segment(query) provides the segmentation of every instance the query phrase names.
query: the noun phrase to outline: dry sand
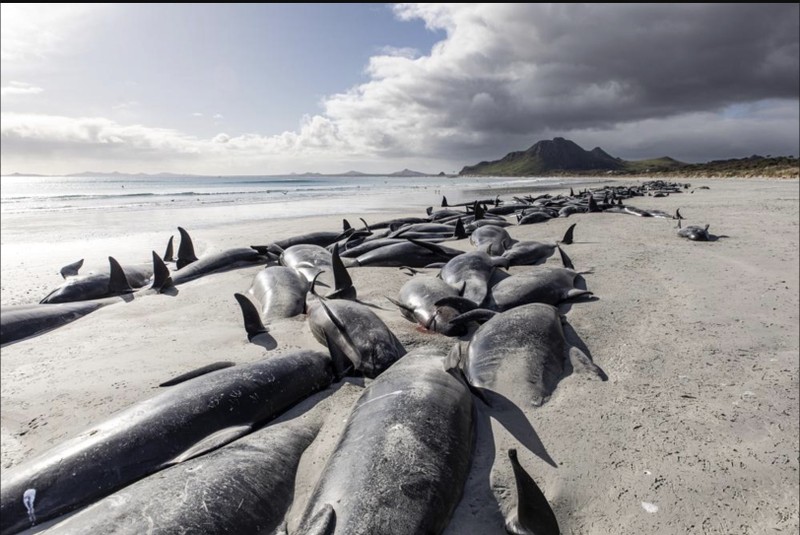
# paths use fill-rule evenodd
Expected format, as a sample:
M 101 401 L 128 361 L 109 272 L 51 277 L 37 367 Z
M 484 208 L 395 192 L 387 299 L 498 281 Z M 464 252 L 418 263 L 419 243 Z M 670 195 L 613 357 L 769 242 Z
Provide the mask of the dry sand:
M 512 411 L 494 412 L 478 404 L 476 448 L 467 488 L 446 533 L 504 534 L 502 515 L 515 501 L 507 449 L 518 448 L 520 460 L 550 500 L 563 533 L 587 534 L 630 533 L 798 533 L 798 468 L 798 356 L 799 340 L 798 181 L 692 180 L 693 186 L 706 185 L 711 189 L 656 198 L 635 198 L 629 204 L 671 212 L 679 207 L 688 224 L 710 224 L 711 233 L 722 237 L 706 244 L 678 238 L 674 221 L 617 214 L 585 214 L 509 229 L 514 239 L 556 240 L 575 222 L 575 243 L 565 247 L 579 271 L 592 271 L 584 277 L 598 300 L 565 307 L 569 324 L 609 379 L 604 382 L 576 373 L 563 379 L 551 399 L 541 408 L 525 408 L 527 422 Z M 2 468 L 8 468 L 71 437 L 83 429 L 157 392 L 157 384 L 175 375 L 221 359 L 247 363 L 265 356 L 265 348 L 247 342 L 234 293 L 246 291 L 260 266 L 214 274 L 180 286 L 177 296 L 152 295 L 99 310 L 60 329 L 2 348 Z M 403 318 L 384 296 L 394 297 L 408 277 L 396 268 L 355 268 L 350 271 L 361 300 L 382 307 L 375 310 L 408 348 L 432 343 L 448 351 L 455 340 L 424 332 Z M 198 254 L 231 247 L 261 243 L 309 231 L 341 228 L 340 217 L 319 217 L 300 221 L 274 220 L 258 225 L 217 227 L 194 233 Z M 301 462 L 290 528 L 365 381 L 350 380 L 326 401 L 326 425 Z M 273 354 L 304 348 L 320 348 L 302 316 L 273 323 L 269 328 L 278 345 Z M 56 249 L 51 266 L 32 266 L 21 281 L 29 288 L 46 289 L 58 284 L 57 268 L 76 259 L 76 251 Z M 449 245 L 471 251 L 467 239 Z M 160 253 L 167 236 L 150 246 Z

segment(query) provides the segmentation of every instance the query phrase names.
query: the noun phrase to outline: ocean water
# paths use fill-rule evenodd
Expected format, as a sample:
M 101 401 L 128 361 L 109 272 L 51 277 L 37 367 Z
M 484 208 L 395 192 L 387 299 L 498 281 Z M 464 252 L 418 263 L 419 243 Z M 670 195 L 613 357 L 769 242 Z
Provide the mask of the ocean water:
M 475 191 L 510 188 L 531 189 L 556 186 L 570 180 L 562 178 L 518 178 L 346 176 L 336 177 L 261 176 L 118 176 L 4 176 L 0 178 L 0 214 L 3 218 L 2 243 L 21 240 L 40 242 L 44 236 L 31 235 L 38 232 L 47 233 L 48 221 L 71 219 L 78 228 L 83 221 L 89 230 L 101 227 L 110 232 L 116 221 L 127 227 L 131 218 L 136 218 L 140 231 L 156 230 L 166 224 L 173 228 L 176 221 L 190 219 L 206 226 L 265 219 L 355 213 L 421 211 L 427 206 L 439 206 L 443 195 L 452 203 L 475 199 Z M 25 225 L 17 224 L 25 217 Z M 24 229 L 24 236 L 15 231 Z M 41 229 L 35 222 L 42 222 Z
M 461 195 L 470 190 L 524 186 L 539 187 L 563 183 L 564 178 L 517 178 L 433 177 L 347 176 L 325 177 L 269 176 L 170 176 L 4 176 L 0 178 L 0 211 L 5 214 L 63 211 L 83 211 L 124 209 L 128 210 L 205 205 L 229 205 L 274 204 L 279 218 L 282 206 L 314 200 L 346 199 L 368 209 L 387 208 L 381 198 L 388 196 L 403 208 L 418 200 L 430 200 L 434 192 L 444 192 L 453 196 L 453 201 L 461 200 Z M 347 211 L 349 207 L 334 203 L 332 209 Z M 303 215 L 315 215 L 315 211 Z
M 107 268 L 109 255 L 126 264 L 150 262 L 151 252 L 162 253 L 169 237 L 176 236 L 179 225 L 191 233 L 198 256 L 220 248 L 269 243 L 275 239 L 322 228 L 303 228 L 321 224 L 316 216 L 341 216 L 358 225 L 357 217 L 363 217 L 369 222 L 384 220 L 387 213 L 424 216 L 426 206 L 440 207 L 443 194 L 452 203 L 491 197 L 510 198 L 509 189 L 526 192 L 587 183 L 593 179 L 547 178 L 398 177 L 378 176 L 363 177 L 235 176 L 216 177 L 190 176 L 120 176 L 0 176 L 0 301 L 3 305 L 37 302 L 62 281 L 58 271 L 65 264 L 85 258 L 83 273 Z

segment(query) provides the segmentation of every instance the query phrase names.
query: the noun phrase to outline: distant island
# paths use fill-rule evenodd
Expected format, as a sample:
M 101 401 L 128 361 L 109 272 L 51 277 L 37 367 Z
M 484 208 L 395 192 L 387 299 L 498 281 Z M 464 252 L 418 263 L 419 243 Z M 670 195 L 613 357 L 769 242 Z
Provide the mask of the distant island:
M 754 155 L 738 159 L 716 160 L 703 163 L 686 163 L 667 156 L 644 160 L 631 161 L 612 156 L 598 146 L 588 152 L 574 142 L 561 137 L 556 137 L 551 140 L 541 140 L 526 150 L 511 152 L 499 160 L 482 162 L 464 167 L 458 174 L 428 173 L 412 170 L 407 168 L 389 173 L 366 173 L 355 170 L 339 173 L 322 173 L 314 172 L 256 175 L 229 175 L 235 176 L 293 177 L 298 178 L 353 177 L 382 177 L 405 178 L 413 177 L 500 176 L 504 177 L 589 176 L 620 176 L 708 178 L 723 177 L 754 178 L 758 177 L 779 178 L 800 178 L 800 160 L 793 156 Z M 70 177 L 118 177 L 123 178 L 209 176 L 203 175 L 168 173 L 123 173 L 115 172 L 83 172 L 64 175 Z M 53 176 L 21 173 L 13 173 L 5 176 Z
M 685 163 L 666 156 L 649 160 L 627 161 L 610 155 L 598 146 L 588 152 L 572 141 L 557 137 L 551 140 L 543 140 L 536 143 L 527 150 L 512 152 L 499 160 L 481 162 L 475 165 L 465 167 L 460 171 L 459 176 L 566 176 L 607 175 L 629 176 L 702 177 L 767 177 L 800 178 L 800 162 L 797 157 L 777 157 L 756 155 L 739 159 L 719 160 L 694 164 Z
M 406 169 L 390 173 L 365 173 L 357 171 L 349 171 L 342 173 L 329 174 L 313 172 L 261 175 L 225 175 L 229 176 L 254 176 L 277 177 L 310 178 L 339 177 L 412 177 L 454 176 L 456 175 L 447 175 L 443 172 L 438 173 L 427 173 Z M 84 172 L 61 175 L 48 175 L 16 172 L 1 176 L 20 177 L 39 177 L 56 176 L 79 177 L 107 177 L 130 178 L 148 178 L 156 177 L 160 178 L 179 177 L 191 177 L 214 176 L 210 175 L 183 174 L 166 172 L 152 173 L 123 173 L 115 171 L 105 172 L 86 171 Z
M 382 176 L 397 177 L 417 177 L 440 176 L 444 173 L 435 174 L 416 171 L 405 168 L 403 170 L 385 174 L 365 173 L 357 171 L 349 171 L 342 173 L 328 174 L 312 172 L 298 173 L 291 173 L 288 175 L 279 175 L 281 176 L 304 177 L 352 177 L 356 176 L 369 177 L 378 177 Z

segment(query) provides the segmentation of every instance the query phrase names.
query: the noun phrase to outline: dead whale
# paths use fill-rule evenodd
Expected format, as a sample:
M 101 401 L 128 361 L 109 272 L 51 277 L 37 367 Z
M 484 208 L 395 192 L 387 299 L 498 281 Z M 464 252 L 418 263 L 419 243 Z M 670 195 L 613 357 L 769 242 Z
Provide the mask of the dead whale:
M 534 303 L 516 307 L 502 313 L 488 314 L 491 318 L 477 329 L 469 343 L 463 365 L 466 376 L 473 387 L 489 389 L 506 397 L 521 407 L 541 405 L 547 401 L 564 374 L 564 363 L 568 358 L 576 370 L 581 369 L 602 377 L 602 373 L 585 353 L 568 343 L 563 332 L 561 318 L 556 308 L 548 304 Z M 463 315 L 468 318 L 477 315 L 478 311 L 473 311 Z M 462 321 L 457 317 L 454 322 Z
M 384 372 L 367 387 L 353 408 L 337 445 L 327 462 L 313 491 L 297 528 L 289 533 L 305 534 L 322 518 L 327 524 L 327 534 L 439 534 L 445 529 L 460 498 L 469 472 L 474 433 L 472 398 L 466 384 L 444 370 L 444 353 L 437 349 L 424 347 L 413 350 Z

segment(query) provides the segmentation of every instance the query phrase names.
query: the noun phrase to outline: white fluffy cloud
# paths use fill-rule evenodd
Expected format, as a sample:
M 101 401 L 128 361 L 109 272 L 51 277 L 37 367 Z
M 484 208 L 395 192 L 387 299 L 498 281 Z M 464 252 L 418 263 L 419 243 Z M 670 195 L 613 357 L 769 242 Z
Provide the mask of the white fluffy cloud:
M 41 93 L 44 89 L 27 83 L 15 81 L 11 81 L 7 86 L 0 87 L 0 96 L 4 97 L 8 97 L 16 95 L 32 95 Z
M 172 168 L 189 172 L 285 172 L 302 169 L 341 171 L 356 165 L 364 169 L 423 166 L 450 170 L 527 147 L 540 139 L 565 136 L 588 148 L 599 145 L 616 156 L 633 159 L 668 155 L 688 161 L 744 156 L 752 153 L 795 154 L 798 144 L 800 78 L 798 4 L 398 4 L 394 10 L 400 20 L 420 19 L 430 28 L 446 33 L 427 55 L 413 49 L 385 48 L 366 65 L 369 81 L 323 99 L 321 114 L 304 117 L 297 130 L 269 136 L 252 133 L 220 133 L 205 139 L 168 129 L 123 124 L 107 119 L 3 113 L 2 125 L 4 170 L 23 155 L 49 155 L 63 162 L 78 154 L 110 162 L 141 159 L 143 170 Z

